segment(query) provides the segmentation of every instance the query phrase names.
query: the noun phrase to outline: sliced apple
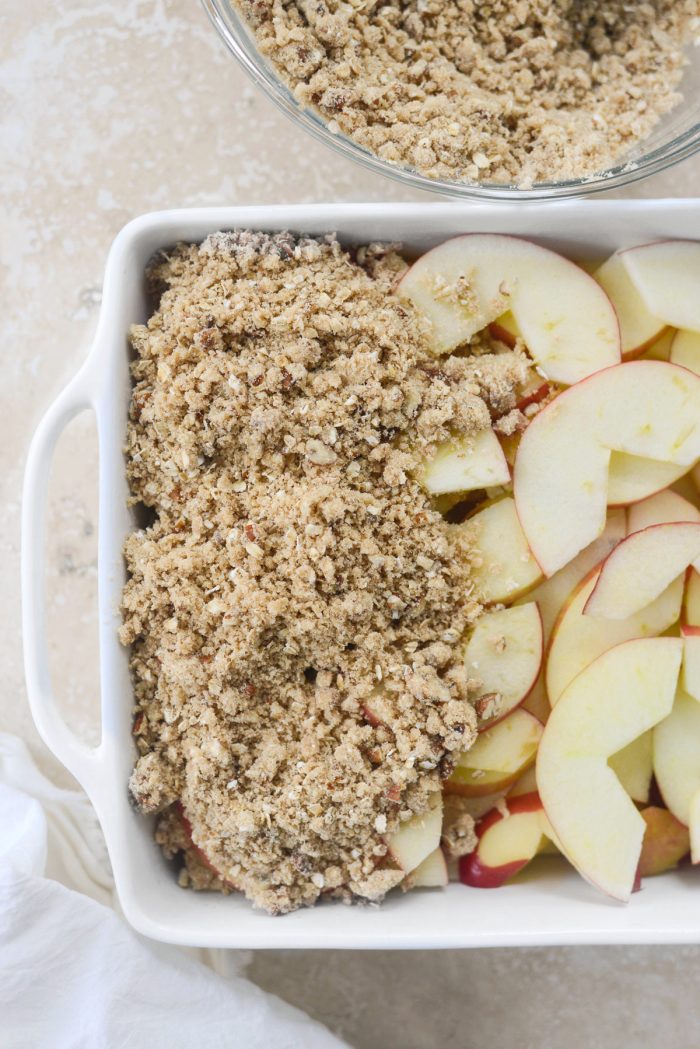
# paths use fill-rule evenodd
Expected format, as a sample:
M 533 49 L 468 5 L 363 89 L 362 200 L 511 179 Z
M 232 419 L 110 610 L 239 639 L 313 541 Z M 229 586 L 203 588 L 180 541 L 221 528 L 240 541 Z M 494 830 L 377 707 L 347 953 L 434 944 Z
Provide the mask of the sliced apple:
M 653 774 L 653 755 L 652 732 L 648 731 L 619 751 L 611 756 L 608 763 L 629 796 L 636 802 L 647 804 L 649 800 L 651 782 Z
M 700 286 L 700 243 L 688 240 L 667 240 L 631 248 L 620 253 L 620 257 L 634 286 L 641 297 L 647 310 L 668 325 L 678 328 L 700 331 L 700 298 L 697 291 Z
M 664 462 L 613 451 L 611 455 L 608 476 L 608 505 L 618 507 L 637 503 L 663 490 L 680 479 L 688 470 L 687 466 Z
M 691 503 L 678 493 L 671 490 L 664 490 L 630 507 L 628 511 L 628 530 L 629 534 L 660 524 L 679 522 L 689 522 L 700 523 L 700 511 Z
M 691 862 L 695 865 L 700 863 L 700 790 L 693 795 L 690 806 L 689 823 L 689 831 L 691 850 Z
M 660 793 L 666 806 L 675 817 L 687 827 L 690 822 L 691 807 L 695 795 L 700 789 L 700 704 L 679 687 L 671 713 L 653 731 L 653 755 L 654 773 Z
M 646 825 L 640 858 L 639 871 L 641 877 L 654 876 L 676 867 L 681 860 L 688 854 L 690 847 L 689 829 L 681 823 L 665 808 L 650 806 L 640 811 Z
M 412 301 L 429 324 L 433 350 L 439 354 L 449 352 L 510 310 L 533 359 L 547 379 L 568 385 L 620 361 L 620 340 L 617 316 L 604 290 L 586 273 L 566 258 L 526 240 L 494 234 L 469 234 L 448 240 L 417 260 L 398 284 L 397 294 Z
M 669 361 L 672 343 L 675 333 L 675 329 L 669 327 L 663 333 L 649 348 L 644 351 L 643 356 L 644 359 L 663 361 Z
M 424 813 L 415 815 L 404 821 L 387 841 L 388 851 L 398 866 L 408 873 L 413 871 L 432 853 L 439 848 L 442 831 L 442 799 L 440 794 L 436 792 L 431 807 Z
M 524 868 L 537 853 L 541 851 L 546 841 L 543 822 L 544 811 L 537 792 L 503 800 L 499 806 L 491 810 L 478 824 L 476 830 L 478 841 L 476 849 L 459 860 L 459 877 L 463 884 L 478 888 L 498 888 Z
M 629 900 L 634 886 L 646 823 L 608 764 L 608 759 L 665 718 L 672 709 L 681 659 L 681 641 L 675 637 L 631 640 L 605 652 L 571 682 L 553 711 L 543 733 L 537 759 L 537 780 L 542 803 L 556 835 L 558 845 L 583 877 L 607 894 L 623 901 Z
M 459 756 L 453 772 L 443 785 L 447 792 L 473 797 L 497 792 L 512 784 L 534 761 L 543 726 L 533 715 L 516 708 L 503 720 L 480 734 L 473 746 Z
M 515 318 L 511 312 L 507 311 L 489 325 L 489 330 L 492 337 L 502 342 L 511 348 L 515 347 L 518 338 L 523 338 Z
M 544 679 L 544 674 L 541 672 L 532 690 L 522 705 L 522 709 L 533 715 L 544 725 L 550 714 L 551 708 L 547 695 Z
M 436 495 L 457 492 L 465 492 L 510 483 L 510 471 L 499 441 L 494 432 L 489 428 L 467 438 L 455 438 L 440 445 L 430 459 L 423 465 L 415 477 L 431 495 Z
M 653 525 L 633 533 L 620 543 L 605 561 L 594 589 L 584 609 L 585 615 L 608 620 L 627 620 L 649 606 L 692 564 L 700 557 L 700 524 L 687 521 Z
M 620 254 L 616 252 L 594 273 L 594 277 L 609 297 L 616 311 L 620 325 L 621 339 L 621 350 L 623 358 L 630 359 L 644 352 L 658 339 L 665 329 L 666 325 L 647 310 L 644 301 L 631 280 Z
M 687 572 L 680 633 L 684 644 L 684 651 L 682 677 L 682 686 L 687 693 L 700 703 L 700 573 L 692 567 Z
M 543 635 L 541 618 L 536 604 L 531 603 L 487 613 L 478 620 L 465 648 L 465 665 L 469 676 L 478 679 L 481 683 L 474 695 L 475 706 L 480 717 L 482 729 L 502 719 L 526 699 L 538 677 L 543 657 Z M 489 707 L 496 705 L 496 710 L 489 714 Z
M 542 579 L 542 574 L 529 548 L 519 521 L 512 497 L 505 497 L 484 508 L 460 526 L 466 530 L 472 541 L 475 551 L 472 572 L 477 591 L 482 601 L 489 603 L 511 601 L 538 583 Z
M 604 531 L 609 461 L 611 450 L 691 467 L 700 456 L 700 378 L 679 367 L 661 362 L 637 360 L 601 371 L 560 394 L 536 415 L 522 436 L 514 467 L 514 494 L 519 520 L 534 555 L 546 576 L 552 575 Z
M 441 848 L 436 848 L 408 875 L 403 884 L 406 889 L 422 888 L 445 887 L 449 883 L 448 869 L 444 854 Z
M 671 346 L 670 362 L 686 368 L 700 375 L 700 333 L 696 331 L 680 330 L 675 333 Z
M 533 764 L 517 779 L 509 789 L 507 795 L 509 799 L 518 797 L 525 794 L 537 793 L 536 776 L 536 770 Z
M 548 643 L 555 623 L 564 605 L 571 595 L 575 587 L 588 575 L 590 571 L 604 560 L 627 534 L 627 514 L 623 509 L 615 508 L 609 511 L 603 533 L 572 560 L 552 576 L 542 582 L 527 594 L 527 598 L 519 598 L 515 604 L 519 604 L 526 600 L 536 602 L 540 611 L 544 633 L 545 643 Z
M 578 586 L 563 609 L 553 630 L 546 659 L 546 686 L 550 704 L 554 706 L 570 682 L 590 663 L 612 647 L 635 638 L 648 638 L 661 634 L 678 620 L 683 596 L 683 579 L 679 576 L 656 601 L 629 619 L 608 621 L 584 615 L 583 610 L 597 582 L 601 570 L 595 569 Z

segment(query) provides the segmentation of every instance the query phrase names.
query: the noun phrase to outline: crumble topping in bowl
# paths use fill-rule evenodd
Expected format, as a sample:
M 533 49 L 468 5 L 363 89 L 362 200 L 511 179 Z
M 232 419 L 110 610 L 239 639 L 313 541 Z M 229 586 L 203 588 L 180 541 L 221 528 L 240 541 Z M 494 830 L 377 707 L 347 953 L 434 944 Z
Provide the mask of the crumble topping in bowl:
M 611 0 L 494 0 L 485 4 L 466 0 L 390 0 L 384 3 L 329 0 L 237 0 L 264 58 L 269 59 L 301 104 L 317 109 L 332 131 L 341 132 L 383 160 L 412 168 L 434 179 L 515 184 L 527 189 L 535 183 L 589 177 L 623 160 L 625 152 L 647 137 L 664 114 L 680 101 L 678 90 L 685 63 L 683 49 L 698 31 L 699 0 Z
M 144 813 L 160 813 L 157 838 L 168 854 L 184 854 L 183 885 L 243 890 L 255 904 L 275 914 L 313 903 L 323 893 L 378 900 L 404 877 L 385 844 L 402 821 L 432 808 L 455 755 L 473 743 L 476 722 L 462 650 L 463 633 L 482 611 L 472 581 L 469 533 L 445 522 L 413 475 L 426 456 L 453 433 L 474 437 L 502 417 L 517 425 L 516 390 L 529 376 L 523 353 L 476 344 L 471 354 L 435 359 L 418 312 L 391 292 L 406 263 L 391 248 L 367 247 L 351 258 L 332 237 L 323 240 L 237 231 L 210 236 L 201 246 L 182 245 L 158 258 L 148 273 L 159 305 L 147 325 L 132 330 L 134 386 L 126 452 L 134 501 L 151 508 L 153 522 L 127 539 L 126 556 L 130 577 L 124 592 L 122 641 L 131 646 L 136 699 L 134 732 L 140 753 L 129 788 Z M 471 841 L 467 820 L 460 812 L 458 839 Z M 381 722 L 366 709 L 379 696 Z

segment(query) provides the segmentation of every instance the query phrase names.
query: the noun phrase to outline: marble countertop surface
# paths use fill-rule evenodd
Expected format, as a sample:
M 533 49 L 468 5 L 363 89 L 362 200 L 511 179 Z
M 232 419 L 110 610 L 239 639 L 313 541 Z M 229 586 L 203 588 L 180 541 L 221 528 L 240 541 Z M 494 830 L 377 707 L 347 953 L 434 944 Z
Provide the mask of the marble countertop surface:
M 115 5 L 89 0 L 26 1 L 18 6 L 7 1 L 0 7 L 0 349 L 2 356 L 0 470 L 0 658 L 5 684 L 0 695 L 0 727 L 23 735 L 44 768 L 61 781 L 67 778 L 36 737 L 26 705 L 20 647 L 19 516 L 22 471 L 27 444 L 38 417 L 84 359 L 99 309 L 103 266 L 111 240 L 125 222 L 143 211 L 178 206 L 288 202 L 439 199 L 411 192 L 347 162 L 296 129 L 249 82 L 223 48 L 196 0 L 127 0 Z M 249 972 L 254 980 L 315 1015 L 360 1049 L 516 1045 L 524 1049 L 655 1047 L 694 1049 L 700 1044 L 700 1014 L 696 978 L 700 948 L 619 948 L 421 953 L 268 952 L 255 954 Z M 54 681 L 69 722 L 89 739 L 97 732 L 96 553 L 96 445 L 93 422 L 87 414 L 74 421 L 60 443 L 51 485 L 48 591 L 51 658 Z M 700 180 L 700 157 L 627 191 L 626 196 L 693 196 Z

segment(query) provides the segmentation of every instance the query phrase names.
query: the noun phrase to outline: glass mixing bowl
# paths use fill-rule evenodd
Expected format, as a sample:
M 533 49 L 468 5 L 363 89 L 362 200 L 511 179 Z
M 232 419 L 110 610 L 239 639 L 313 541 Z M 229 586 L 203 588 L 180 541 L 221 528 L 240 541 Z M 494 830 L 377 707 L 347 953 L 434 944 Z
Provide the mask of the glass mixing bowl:
M 576 196 L 621 187 L 661 171 L 694 154 L 700 147 L 700 48 L 689 48 L 689 63 L 681 87 L 684 100 L 660 121 L 651 135 L 629 152 L 619 164 L 595 175 L 579 179 L 538 183 L 530 189 L 523 189 L 513 184 L 462 182 L 429 178 L 412 169 L 380 159 L 343 134 L 331 132 L 323 118 L 312 109 L 302 107 L 272 67 L 258 52 L 251 31 L 230 0 L 202 0 L 208 15 L 228 48 L 251 78 L 283 112 L 321 141 L 342 155 L 413 188 L 462 198 L 485 201 L 544 200 Z

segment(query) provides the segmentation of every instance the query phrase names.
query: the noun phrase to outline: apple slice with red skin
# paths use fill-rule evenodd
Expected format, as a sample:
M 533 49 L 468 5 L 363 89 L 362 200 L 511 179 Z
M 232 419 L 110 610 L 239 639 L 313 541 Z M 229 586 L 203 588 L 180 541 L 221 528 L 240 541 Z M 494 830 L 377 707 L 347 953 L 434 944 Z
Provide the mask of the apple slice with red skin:
M 576 588 L 563 608 L 553 630 L 545 660 L 545 681 L 550 704 L 554 706 L 566 687 L 590 663 L 615 645 L 637 638 L 653 637 L 664 632 L 678 620 L 683 596 L 683 578 L 677 578 L 657 600 L 627 620 L 606 620 L 584 615 L 584 609 L 599 577 L 600 568 L 595 568 Z
M 539 676 L 543 655 L 543 635 L 541 619 L 537 604 L 529 603 L 487 613 L 479 618 L 466 644 L 464 653 L 465 665 L 468 675 L 480 681 L 480 685 L 473 694 L 474 704 L 480 719 L 480 732 L 504 718 L 527 698 Z M 488 706 L 495 704 L 498 708 L 489 716 Z
M 517 453 L 513 478 L 515 503 L 521 525 L 534 556 L 546 576 L 551 576 L 601 533 L 605 524 L 609 462 L 612 450 L 691 467 L 700 457 L 700 378 L 687 370 L 661 362 L 638 360 L 600 371 L 558 395 L 539 412 L 524 432 Z
M 539 796 L 536 791 L 502 800 L 499 806 L 493 809 L 481 819 L 475 828 L 478 842 L 473 852 L 461 858 L 459 862 L 459 878 L 463 884 L 477 888 L 498 888 L 517 874 L 542 850 L 546 842 L 544 810 Z
M 628 535 L 655 525 L 682 522 L 700 523 L 700 511 L 688 500 L 673 490 L 666 489 L 637 503 L 628 509 Z
M 700 376 L 700 332 L 679 329 L 675 334 L 671 344 L 670 361 L 675 364 L 687 368 Z
M 511 602 L 541 581 L 542 573 L 531 552 L 520 525 L 513 498 L 506 496 L 481 509 L 460 526 L 470 537 L 475 554 L 472 573 L 477 593 L 484 603 Z
M 688 472 L 688 467 L 627 454 L 623 452 L 612 451 L 608 475 L 608 490 L 607 499 L 609 507 L 630 506 L 666 489 L 669 485 L 674 484 Z
M 678 821 L 667 809 L 655 806 L 650 806 L 642 809 L 641 813 L 646 825 L 640 858 L 639 871 L 641 877 L 654 876 L 675 868 L 691 849 L 688 828 Z
M 633 359 L 641 354 L 657 341 L 666 329 L 666 325 L 647 310 L 644 302 L 630 278 L 620 254 L 616 252 L 594 272 L 593 276 L 607 294 L 615 309 L 619 320 L 621 336 L 621 350 L 623 359 Z
M 559 254 L 522 239 L 496 234 L 468 234 L 448 240 L 419 258 L 399 282 L 396 294 L 411 301 L 429 324 L 429 336 L 435 354 L 447 353 L 510 310 L 531 356 L 547 379 L 567 385 L 620 361 L 620 337 L 617 316 L 605 292 L 587 273 Z
M 678 576 L 685 575 L 686 569 L 700 557 L 700 524 L 688 521 L 653 525 L 631 534 L 617 546 L 605 561 L 595 586 L 584 608 L 585 615 L 608 620 L 627 620 L 654 602 Z
M 608 765 L 608 759 L 646 731 L 660 724 L 673 707 L 682 653 L 680 638 L 639 638 L 611 648 L 583 670 L 565 690 L 546 724 L 537 756 L 537 779 L 539 794 L 561 850 L 583 877 L 612 897 L 627 902 L 635 886 L 645 827 L 644 820 Z
M 471 797 L 495 793 L 508 787 L 534 762 L 544 726 L 533 716 L 524 710 L 516 708 L 503 720 L 481 733 L 470 749 L 459 755 L 452 773 L 443 785 L 446 792 Z
M 647 310 L 667 324 L 677 328 L 700 331 L 700 297 L 697 292 L 700 285 L 700 242 L 688 240 L 667 240 L 631 248 L 621 252 L 620 257 L 634 286 L 641 297 Z

